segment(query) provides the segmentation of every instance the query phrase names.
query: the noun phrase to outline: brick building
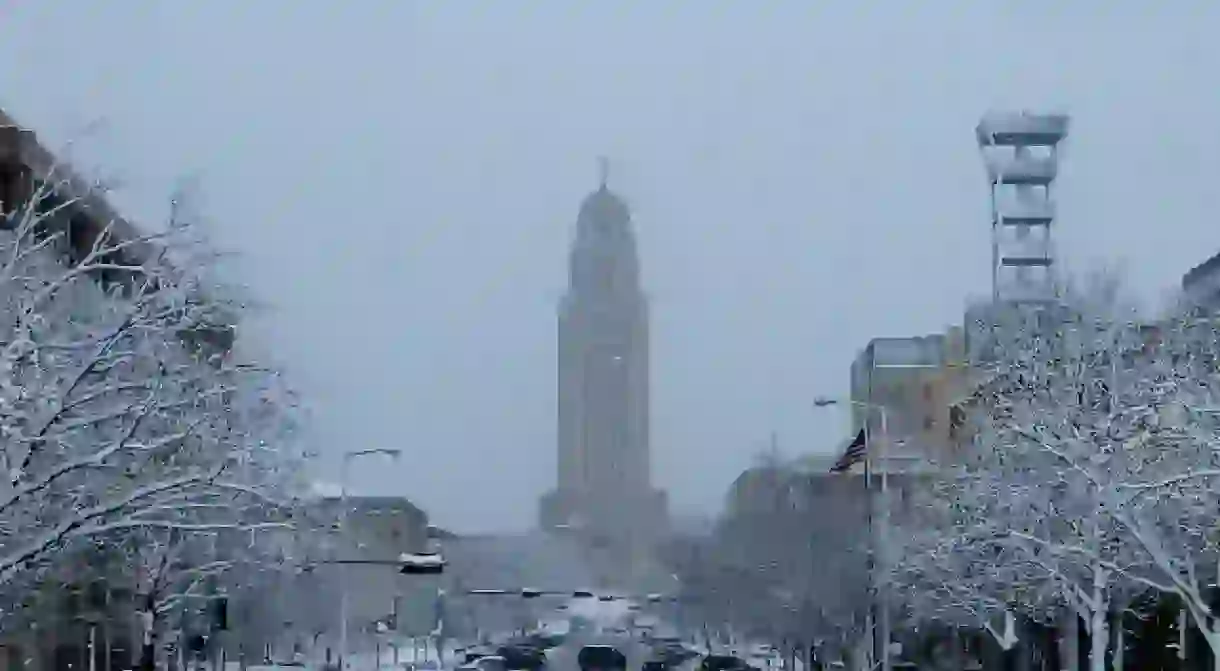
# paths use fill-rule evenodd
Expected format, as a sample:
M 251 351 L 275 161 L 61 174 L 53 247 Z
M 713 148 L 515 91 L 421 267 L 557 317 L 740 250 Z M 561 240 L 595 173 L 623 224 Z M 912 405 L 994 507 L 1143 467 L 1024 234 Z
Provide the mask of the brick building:
M 4 614 L 14 620 L 0 637 L 0 668 L 59 669 L 88 667 L 90 649 L 97 669 L 131 668 L 138 653 L 130 566 L 103 547 L 64 548 L 48 568 L 26 583 L 15 586 L 5 599 L 18 607 Z M 58 273 L 82 260 L 107 228 L 115 241 L 130 243 L 107 259 L 111 266 L 139 266 L 152 259 L 148 244 L 130 244 L 140 236 L 135 226 L 112 209 L 101 186 L 84 179 L 47 150 L 33 133 L 0 109 L 0 231 L 8 235 L 28 213 L 37 213 L 38 235 L 53 231 L 64 235 L 33 261 L 37 270 Z M 64 289 L 85 292 L 88 300 L 121 300 L 123 292 L 100 291 L 130 287 L 136 272 L 111 268 L 89 274 L 93 282 Z M 235 329 L 229 324 L 182 329 L 178 334 L 186 347 L 226 352 L 235 344 Z
M 951 460 L 959 444 L 955 430 L 954 405 L 966 388 L 968 372 L 963 329 L 954 326 L 943 334 L 894 338 L 874 338 L 858 355 L 851 367 L 851 427 L 848 435 L 854 437 L 864 431 L 875 468 L 881 468 L 885 460 L 891 473 L 922 469 L 931 461 Z M 854 466 L 857 472 L 864 470 L 862 461 Z
M 79 561 L 63 560 L 53 571 L 41 575 L 35 584 L 18 587 L 24 593 L 15 615 L 25 629 L 12 628 L 0 635 L 0 668 L 30 670 L 77 667 L 87 666 L 91 639 L 97 669 L 107 669 L 129 664 L 133 652 L 131 594 L 118 585 L 105 586 L 92 579 L 86 581 L 81 576 L 107 575 L 119 569 L 108 564 L 110 558 L 95 553 L 79 553 Z M 89 183 L 57 160 L 38 140 L 34 133 L 0 109 L 0 231 L 11 230 L 27 205 L 32 205 L 42 217 L 44 226 L 65 232 L 62 243 L 49 249 L 47 263 L 75 263 L 84 256 L 107 225 L 118 239 L 135 238 L 135 227 L 115 212 L 97 186 Z M 139 263 L 147 249 L 133 244 L 116 263 Z M 128 277 L 110 271 L 93 277 L 101 284 L 124 281 Z M 230 333 L 223 346 L 232 343 Z M 28 626 L 37 621 L 42 627 Z

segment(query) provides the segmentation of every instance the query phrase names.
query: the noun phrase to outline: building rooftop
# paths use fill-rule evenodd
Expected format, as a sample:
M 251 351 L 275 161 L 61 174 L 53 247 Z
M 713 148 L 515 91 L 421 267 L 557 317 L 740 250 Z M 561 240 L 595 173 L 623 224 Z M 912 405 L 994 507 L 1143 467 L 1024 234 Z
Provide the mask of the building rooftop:
M 939 366 L 945 358 L 945 347 L 946 343 L 944 334 L 931 334 L 923 336 L 893 337 L 879 337 L 871 339 L 866 347 L 867 357 L 873 367 L 911 367 L 918 368 Z
M 425 512 L 404 496 L 388 495 L 370 495 L 358 494 L 349 492 L 346 497 L 348 503 L 352 508 L 365 510 L 381 508 L 406 508 L 425 515 Z M 343 498 L 342 488 L 337 484 L 320 481 L 316 481 L 311 485 L 312 503 L 326 505 L 333 505 Z
M 1056 113 L 1052 114 L 1023 112 L 994 112 L 986 114 L 975 129 L 980 146 L 1053 146 L 1065 139 L 1068 134 L 1071 118 L 1066 114 Z
M 22 125 L 5 111 L 0 108 L 0 163 L 5 167 L 22 167 L 36 187 L 49 182 L 55 184 L 51 191 L 61 201 L 74 203 L 69 209 L 75 214 L 70 225 L 81 226 L 86 237 L 93 238 L 108 226 L 115 237 L 121 239 L 137 238 L 138 230 L 132 223 L 117 213 L 105 197 L 101 183 L 84 179 L 68 165 L 58 160 L 38 139 L 34 131 Z M 130 248 L 133 253 L 147 255 L 148 249 Z
M 1192 268 L 1183 276 L 1181 284 L 1183 289 L 1189 289 L 1190 286 L 1220 271 L 1220 253 L 1218 253 Z

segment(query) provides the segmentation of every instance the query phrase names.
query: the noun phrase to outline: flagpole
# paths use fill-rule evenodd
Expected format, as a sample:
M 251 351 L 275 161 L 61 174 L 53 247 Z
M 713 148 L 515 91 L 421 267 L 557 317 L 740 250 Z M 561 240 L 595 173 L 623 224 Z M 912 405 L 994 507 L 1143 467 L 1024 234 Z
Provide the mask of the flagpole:
M 873 456 L 870 448 L 871 430 L 871 408 L 865 407 L 865 419 L 862 431 L 864 435 L 864 479 L 867 503 L 867 527 L 869 535 L 869 545 L 870 549 L 868 567 L 872 596 L 869 600 L 868 616 L 866 620 L 866 629 L 870 638 L 873 656 L 878 654 L 878 633 L 876 626 L 880 585 L 877 575 L 877 561 L 878 547 L 874 523 L 874 513 L 875 503 L 873 493 L 872 474 L 872 466 Z
M 888 412 L 884 405 L 851 399 L 838 399 L 822 397 L 814 400 L 815 408 L 843 404 L 865 409 L 864 434 L 864 479 L 868 496 L 867 517 L 871 548 L 869 566 L 875 597 L 872 601 L 866 628 L 874 639 L 874 653 L 880 655 L 881 671 L 893 671 L 890 650 L 891 625 L 890 616 L 889 589 L 883 589 L 881 571 L 888 571 L 889 515 L 890 504 L 888 482 L 889 437 Z M 878 455 L 882 461 L 880 475 L 880 501 L 875 503 L 873 494 L 873 475 L 876 469 L 873 463 L 871 411 L 876 411 L 880 416 L 880 430 Z M 875 504 L 881 507 L 879 525 L 874 529 L 873 521 Z M 879 626 L 874 626 L 874 620 L 879 620 Z
M 888 485 L 888 480 L 890 440 L 888 428 L 888 414 L 884 406 L 876 406 L 880 414 L 881 428 L 879 455 L 881 459 L 881 513 L 882 519 L 880 527 L 881 536 L 882 567 L 885 572 L 883 576 L 888 584 L 890 568 L 890 512 L 891 504 Z M 892 671 L 892 662 L 890 652 L 891 624 L 890 589 L 886 586 L 882 586 L 879 602 L 881 606 L 881 629 L 880 633 L 883 647 L 882 654 L 882 671 Z

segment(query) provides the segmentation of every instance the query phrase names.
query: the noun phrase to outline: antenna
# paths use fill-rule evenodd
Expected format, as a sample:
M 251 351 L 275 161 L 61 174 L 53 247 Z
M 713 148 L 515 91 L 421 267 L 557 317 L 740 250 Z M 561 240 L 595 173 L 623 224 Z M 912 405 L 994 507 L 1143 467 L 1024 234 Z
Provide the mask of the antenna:
M 607 188 L 609 173 L 609 162 L 608 158 L 604 156 L 600 156 L 598 159 L 599 181 L 599 187 L 603 190 Z

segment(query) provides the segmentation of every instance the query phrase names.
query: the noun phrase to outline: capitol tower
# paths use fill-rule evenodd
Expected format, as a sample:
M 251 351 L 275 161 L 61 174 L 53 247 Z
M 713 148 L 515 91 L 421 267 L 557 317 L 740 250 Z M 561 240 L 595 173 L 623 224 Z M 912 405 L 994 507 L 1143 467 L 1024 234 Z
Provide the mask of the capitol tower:
M 542 529 L 572 533 L 624 568 L 635 564 L 664 530 L 667 504 L 665 493 L 652 487 L 649 434 L 649 328 L 647 300 L 640 286 L 639 262 L 630 211 L 622 199 L 607 188 L 607 166 L 602 160 L 600 187 L 584 199 L 577 218 L 575 239 L 570 252 L 568 289 L 559 306 L 558 322 L 557 487 L 543 497 L 539 508 Z

